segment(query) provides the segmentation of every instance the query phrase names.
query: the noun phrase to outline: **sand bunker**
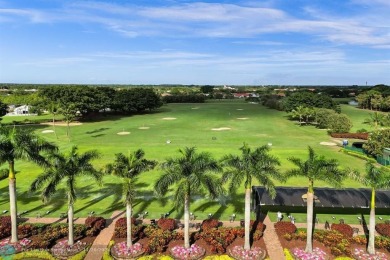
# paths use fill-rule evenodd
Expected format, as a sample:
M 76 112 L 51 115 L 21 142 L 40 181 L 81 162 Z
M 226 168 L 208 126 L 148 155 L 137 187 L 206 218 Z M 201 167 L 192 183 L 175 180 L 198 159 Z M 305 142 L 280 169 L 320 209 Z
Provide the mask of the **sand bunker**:
M 217 131 L 224 131 L 229 130 L 232 128 L 225 127 L 222 127 L 218 128 L 213 128 L 210 130 Z
M 241 111 L 245 109 L 235 109 Z
M 175 120 L 178 118 L 171 117 L 168 117 L 164 118 L 161 119 L 165 120 Z
M 337 144 L 333 142 L 321 142 L 320 145 L 331 146 L 336 146 Z
M 144 130 L 150 129 L 150 127 L 140 127 L 137 129 Z
M 244 118 L 236 118 L 239 120 L 246 120 L 250 118 L 242 117 Z
M 42 133 L 53 133 L 55 131 L 51 130 L 43 130 Z
M 194 107 L 190 109 L 196 110 L 200 108 L 198 107 Z
M 127 132 L 123 131 L 124 132 L 119 132 L 116 134 L 121 135 L 129 135 L 130 133 L 131 132 Z
M 55 126 L 67 126 L 67 123 L 62 121 L 60 122 L 55 122 Z M 82 125 L 82 123 L 78 122 L 71 122 L 70 121 L 69 126 L 75 126 Z M 48 125 L 52 126 L 53 124 L 53 122 L 44 122 L 40 124 L 44 125 Z

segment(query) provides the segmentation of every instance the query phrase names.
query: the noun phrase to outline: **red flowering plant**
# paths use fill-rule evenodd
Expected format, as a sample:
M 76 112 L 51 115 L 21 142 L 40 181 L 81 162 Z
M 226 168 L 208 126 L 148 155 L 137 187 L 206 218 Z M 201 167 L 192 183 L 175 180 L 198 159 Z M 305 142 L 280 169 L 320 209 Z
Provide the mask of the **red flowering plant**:
M 160 218 L 157 223 L 158 227 L 162 229 L 162 230 L 166 230 L 173 231 L 176 227 L 176 220 L 171 218 Z

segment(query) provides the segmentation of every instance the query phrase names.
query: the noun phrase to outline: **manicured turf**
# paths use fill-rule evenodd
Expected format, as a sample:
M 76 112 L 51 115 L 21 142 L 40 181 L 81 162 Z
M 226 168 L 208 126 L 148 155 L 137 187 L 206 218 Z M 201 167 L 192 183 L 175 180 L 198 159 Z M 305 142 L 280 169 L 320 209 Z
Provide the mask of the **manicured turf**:
M 78 145 L 81 151 L 96 149 L 103 155 L 94 164 L 99 168 L 112 161 L 115 153 L 132 151 L 139 148 L 144 149 L 147 158 L 162 162 L 165 158 L 178 155 L 177 150 L 186 146 L 196 146 L 199 151 L 209 151 L 215 158 L 220 158 L 227 153 L 239 153 L 239 148 L 245 142 L 254 147 L 272 143 L 272 153 L 278 156 L 282 164 L 281 170 L 287 170 L 293 165 L 286 159 L 291 156 L 306 158 L 308 145 L 312 146 L 318 153 L 327 157 L 338 159 L 343 168 L 350 167 L 363 171 L 364 161 L 339 152 L 340 148 L 320 145 L 322 141 L 332 141 L 325 131 L 311 126 L 301 126 L 287 119 L 286 113 L 266 108 L 260 105 L 237 101 L 233 102 L 216 102 L 201 104 L 170 104 L 151 114 L 137 115 L 129 117 L 113 116 L 94 122 L 86 122 L 79 126 L 71 126 L 71 142 L 66 138 L 66 126 L 57 126 L 58 141 L 52 133 L 43 134 L 42 130 L 49 130 L 53 127 L 43 125 L 35 126 L 36 132 L 50 141 L 57 143 L 62 151 L 68 151 L 72 145 Z M 115 210 L 124 208 L 121 201 L 121 184 L 118 178 L 111 176 L 105 176 L 103 187 L 99 187 L 89 179 L 80 179 L 78 186 L 78 200 L 75 205 L 75 216 L 86 216 L 91 211 L 95 211 L 98 215 L 109 216 Z M 41 172 L 40 168 L 29 163 L 16 162 L 17 171 L 18 207 L 19 213 L 28 209 L 28 215 L 35 216 L 38 212 L 43 213 L 50 210 L 49 216 L 59 216 L 61 212 L 66 212 L 66 194 L 62 188 L 52 201 L 46 205 L 42 204 L 37 194 L 29 194 L 28 188 L 32 180 Z M 153 184 L 162 171 L 158 168 L 150 172 L 142 174 L 139 179 L 139 196 L 135 209 L 135 215 L 140 212 L 148 211 L 151 218 L 159 218 L 161 213 L 172 212 L 173 217 L 182 217 L 181 213 L 177 213 L 171 204 L 170 197 L 156 198 L 153 192 Z M 239 219 L 243 215 L 243 193 L 239 190 L 237 195 L 226 198 L 226 205 L 222 206 L 216 201 L 211 202 L 200 195 L 194 198 L 191 208 L 199 218 L 206 218 L 208 212 L 227 220 L 232 213 L 236 213 Z M 0 184 L 0 211 L 9 208 L 7 180 L 2 180 Z M 303 178 L 294 178 L 281 185 L 288 186 L 306 186 L 307 180 Z M 342 106 L 344 111 L 360 123 L 359 111 L 354 108 Z M 349 180 L 344 186 L 351 187 L 362 187 L 359 183 Z M 214 131 L 210 129 L 224 127 L 231 129 L 224 131 Z M 129 131 L 130 135 L 118 135 L 117 132 Z M 323 182 L 315 182 L 316 186 L 325 186 Z M 138 129 L 141 127 L 149 127 L 149 129 Z M 171 117 L 176 120 L 164 120 Z M 171 143 L 167 144 L 168 139 Z

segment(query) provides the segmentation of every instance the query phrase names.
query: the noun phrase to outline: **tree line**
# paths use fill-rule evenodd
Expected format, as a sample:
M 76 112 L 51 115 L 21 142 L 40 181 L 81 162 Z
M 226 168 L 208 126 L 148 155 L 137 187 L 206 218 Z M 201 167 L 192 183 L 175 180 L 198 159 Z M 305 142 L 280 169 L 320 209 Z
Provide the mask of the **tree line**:
M 253 149 L 245 144 L 240 149 L 240 154 L 227 154 L 219 160 L 214 159 L 212 155 L 206 152 L 197 152 L 195 147 L 188 147 L 179 150 L 179 156 L 166 159 L 161 165 L 162 173 L 154 185 L 154 189 L 157 195 L 164 196 L 172 187 L 174 191 L 173 201 L 179 209 L 184 208 L 184 248 L 190 248 L 189 223 L 190 202 L 192 194 L 207 191 L 210 199 L 215 198 L 225 193 L 225 186 L 232 195 L 244 182 L 245 198 L 245 239 L 244 250 L 250 250 L 250 197 L 253 180 L 257 180 L 259 184 L 265 187 L 273 199 L 276 195 L 274 179 L 283 181 L 290 177 L 301 176 L 307 178 L 309 182 L 307 196 L 307 232 L 306 252 L 312 252 L 312 242 L 313 205 L 316 181 L 324 181 L 334 186 L 341 186 L 342 181 L 349 177 L 353 177 L 372 190 L 372 197 L 370 207 L 370 228 L 368 250 L 369 254 L 375 254 L 374 240 L 375 236 L 375 190 L 382 188 L 390 188 L 390 172 L 384 167 L 378 168 L 371 163 L 367 164 L 366 174 L 362 177 L 358 172 L 349 169 L 341 170 L 338 161 L 334 159 L 329 160 L 322 156 L 317 155 L 310 146 L 307 160 L 294 157 L 287 158 L 296 167 L 283 173 L 278 168 L 280 163 L 278 158 L 270 154 L 270 148 L 266 145 Z M 91 161 L 99 157 L 99 153 L 95 150 L 79 153 L 77 147 L 73 147 L 69 153 L 61 153 L 56 146 L 46 141 L 29 130 L 0 126 L 0 165 L 4 164 L 8 165 L 7 173 L 9 181 L 10 211 L 11 217 L 11 243 L 17 242 L 17 202 L 15 164 L 18 160 L 32 161 L 43 168 L 43 173 L 36 178 L 31 184 L 30 191 L 34 192 L 39 191 L 44 202 L 48 201 L 52 196 L 56 194 L 58 185 L 65 184 L 68 208 L 68 245 L 73 245 L 73 207 L 77 197 L 76 183 L 79 176 L 88 175 L 101 184 L 104 174 L 112 174 L 121 178 L 123 193 L 122 198 L 126 205 L 127 229 L 127 246 L 131 247 L 132 243 L 131 234 L 131 218 L 134 199 L 137 188 L 136 180 L 141 173 L 156 168 L 157 162 L 145 158 L 145 154 L 140 148 L 128 156 L 121 153 L 115 155 L 115 161 L 105 166 L 104 170 L 98 170 L 92 165 Z

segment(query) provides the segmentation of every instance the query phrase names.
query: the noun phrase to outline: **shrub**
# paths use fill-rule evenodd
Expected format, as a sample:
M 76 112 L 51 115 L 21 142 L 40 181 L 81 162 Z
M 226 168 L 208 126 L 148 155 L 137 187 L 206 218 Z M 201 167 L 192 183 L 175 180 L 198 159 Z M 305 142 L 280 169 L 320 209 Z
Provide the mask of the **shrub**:
M 127 236 L 127 226 L 117 226 L 119 227 L 115 227 L 114 236 L 116 238 L 126 238 Z M 132 238 L 141 238 L 140 234 L 143 229 L 143 226 L 141 225 L 132 225 Z
M 284 248 L 283 251 L 285 256 L 285 260 L 293 260 L 295 259 L 293 255 L 291 253 L 287 248 Z
M 27 259 L 33 259 L 52 260 L 56 260 L 49 252 L 42 250 L 30 250 L 32 251 L 28 251 L 22 252 L 12 256 L 12 259 L 14 260 Z
M 18 236 L 19 238 L 23 238 L 30 237 L 33 233 L 34 229 L 35 229 L 33 225 L 29 224 L 23 224 L 18 226 Z
M 7 237 L 11 235 L 11 217 L 9 216 L 1 216 L 0 219 L 0 239 Z
M 265 226 L 262 222 L 251 220 L 250 223 L 250 230 L 254 231 L 255 230 L 263 232 L 265 230 Z
M 176 220 L 175 220 L 171 218 L 161 218 L 163 219 L 159 219 L 157 223 L 158 227 L 165 231 L 166 230 L 173 231 L 176 227 Z
M 172 232 L 171 232 L 167 230 L 159 229 L 155 229 L 155 231 L 150 235 L 147 246 L 146 245 L 145 252 L 148 254 L 152 254 L 156 252 L 164 252 L 167 247 L 168 243 L 173 239 Z
M 287 233 L 288 234 L 292 234 L 296 232 L 297 230 L 296 226 L 293 223 L 285 221 L 281 221 L 274 224 L 274 226 L 276 231 L 279 235 L 283 235 Z
M 376 230 L 380 235 L 390 237 L 390 224 L 383 223 L 380 223 L 376 224 L 375 228 Z
M 233 228 L 220 228 L 218 229 L 212 228 L 204 230 L 202 232 L 195 235 L 195 239 L 202 239 L 206 241 L 211 247 L 211 251 L 215 253 L 224 253 L 226 252 L 226 248 L 234 241 L 236 237 L 235 232 Z
M 368 133 L 330 133 L 331 137 L 338 138 L 344 138 L 357 139 L 368 140 Z
M 122 226 L 126 227 L 127 223 L 126 225 L 127 222 L 125 217 L 118 219 L 116 223 L 115 222 L 115 227 Z M 131 224 L 134 225 L 136 224 L 136 219 L 132 217 L 131 220 Z
M 348 238 L 352 238 L 353 236 L 353 230 L 351 226 L 347 224 L 339 224 L 333 223 L 331 226 L 331 230 L 335 230 L 339 232 L 344 235 L 344 236 Z
M 101 217 L 89 217 L 85 220 L 85 224 L 87 228 L 91 228 L 95 227 L 95 225 L 101 229 L 103 229 L 105 225 L 105 219 Z M 97 225 L 95 224 L 98 223 Z
M 203 221 L 201 226 L 202 230 L 206 230 L 214 228 L 218 228 L 219 224 L 219 221 L 216 219 L 210 218 L 212 219 L 207 219 Z

